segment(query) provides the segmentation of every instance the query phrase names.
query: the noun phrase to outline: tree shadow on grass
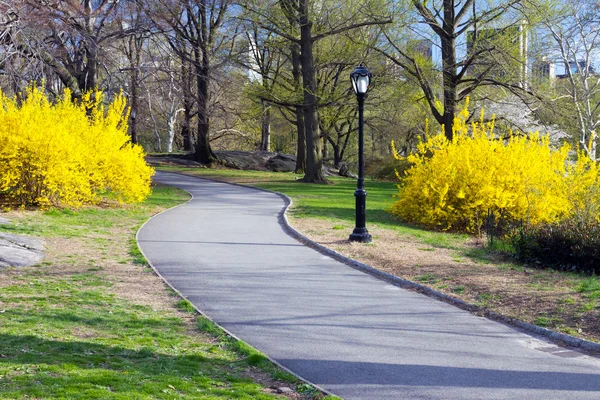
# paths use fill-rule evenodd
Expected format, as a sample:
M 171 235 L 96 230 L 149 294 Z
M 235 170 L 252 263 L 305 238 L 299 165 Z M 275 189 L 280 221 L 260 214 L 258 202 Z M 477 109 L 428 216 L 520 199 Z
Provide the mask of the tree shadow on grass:
M 0 334 L 0 397 L 21 398 L 28 396 L 34 397 L 83 398 L 120 398 L 125 399 L 148 398 L 171 398 L 175 396 L 189 398 L 238 398 L 259 399 L 274 398 L 261 391 L 261 387 L 241 374 L 248 367 L 244 361 L 229 360 L 219 356 L 196 354 L 175 355 L 158 352 L 149 347 L 134 349 L 82 341 L 49 340 L 29 335 Z

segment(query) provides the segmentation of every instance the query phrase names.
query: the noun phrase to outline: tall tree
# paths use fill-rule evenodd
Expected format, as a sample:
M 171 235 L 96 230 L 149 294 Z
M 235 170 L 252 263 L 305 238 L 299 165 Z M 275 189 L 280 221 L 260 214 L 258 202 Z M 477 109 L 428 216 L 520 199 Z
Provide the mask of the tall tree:
M 106 0 L 81 0 L 77 1 L 59 0 L 51 2 L 6 0 L 6 2 L 19 3 L 13 7 L 15 21 L 10 29 L 19 29 L 18 34 L 7 35 L 13 48 L 26 58 L 39 59 L 58 76 L 62 83 L 71 90 L 74 97 L 80 97 L 82 92 L 97 87 L 98 81 L 99 62 L 103 47 L 114 40 L 129 35 L 135 28 L 131 27 L 124 29 L 115 22 L 122 2 Z
M 223 27 L 229 22 L 227 12 L 231 4 L 231 0 L 155 0 L 157 4 L 157 10 L 152 17 L 163 29 L 168 38 L 172 48 L 179 56 L 191 62 L 195 71 L 196 91 L 197 126 L 196 160 L 202 163 L 209 164 L 217 158 L 210 145 L 210 117 L 209 112 L 212 65 L 219 53 L 228 44 Z M 182 48 L 189 48 L 190 54 L 182 52 Z M 178 40 L 184 43 L 177 43 Z
M 146 24 L 147 18 L 144 9 L 139 2 L 125 2 L 116 19 L 116 24 L 120 24 L 121 30 L 129 30 L 130 34 L 119 41 L 119 50 L 125 55 L 128 64 L 125 68 L 121 68 L 121 71 L 126 73 L 127 78 L 126 89 L 130 111 L 129 126 L 132 143 L 138 144 L 138 117 L 140 109 L 140 100 L 143 81 L 148 75 L 141 70 L 145 70 L 144 65 L 144 56 L 147 52 L 146 45 L 152 33 L 150 27 Z
M 505 79 L 513 75 L 505 71 L 498 74 L 498 68 L 506 64 L 507 58 L 516 58 L 523 71 L 526 63 L 526 55 L 522 45 L 516 53 L 510 50 L 515 49 L 515 43 L 524 32 L 521 29 L 524 17 L 516 7 L 521 6 L 522 0 L 404 0 L 401 4 L 406 11 L 398 22 L 402 25 L 383 30 L 388 44 L 377 49 L 397 65 L 409 76 L 417 81 L 436 121 L 443 126 L 446 137 L 451 140 L 453 134 L 452 127 L 458 104 L 478 88 L 485 85 L 501 85 L 514 90 L 524 89 L 523 74 L 517 73 L 518 78 L 513 80 Z M 422 56 L 422 50 L 414 44 L 426 42 L 432 47 L 437 46 L 441 50 L 442 104 L 437 100 L 435 73 L 430 72 L 434 64 Z M 459 53 L 457 49 L 459 43 L 466 44 L 467 50 L 464 55 Z
M 264 151 L 271 151 L 271 126 L 272 104 L 270 100 L 273 98 L 275 83 L 279 78 L 285 59 L 283 53 L 279 48 L 279 44 L 273 39 L 273 33 L 260 29 L 258 25 L 252 21 L 250 25 L 246 30 L 247 44 L 247 49 L 242 50 L 240 64 L 248 69 L 252 84 L 259 89 L 254 92 L 260 103 L 261 111 L 261 138 L 259 146 L 259 150 Z
M 340 7 L 340 2 L 328 1 L 288 0 L 277 0 L 286 17 L 298 26 L 300 32 L 291 32 L 287 29 L 287 24 L 265 11 L 275 9 L 268 4 L 266 8 L 263 1 L 259 7 L 256 3 L 249 2 L 249 7 L 255 15 L 264 20 L 262 27 L 296 44 L 299 48 L 302 79 L 303 101 L 303 114 L 306 142 L 306 166 L 303 181 L 311 183 L 322 183 L 327 182 L 323 173 L 323 144 L 319 127 L 318 98 L 318 88 L 316 76 L 314 47 L 319 40 L 363 27 L 390 23 L 391 19 L 379 15 L 383 14 L 380 9 L 375 12 L 372 8 L 374 4 L 381 2 L 347 1 Z
M 560 3 L 546 1 L 539 5 L 536 9 L 542 17 L 542 24 L 548 34 L 546 51 L 548 60 L 556 60 L 564 66 L 564 78 L 557 82 L 556 88 L 560 97 L 566 95 L 569 101 L 560 103 L 573 110 L 579 132 L 579 146 L 593 160 L 597 159 L 597 149 L 598 128 L 600 124 L 600 77 L 592 65 L 600 51 L 600 6 L 597 1 L 589 0 L 566 0 Z

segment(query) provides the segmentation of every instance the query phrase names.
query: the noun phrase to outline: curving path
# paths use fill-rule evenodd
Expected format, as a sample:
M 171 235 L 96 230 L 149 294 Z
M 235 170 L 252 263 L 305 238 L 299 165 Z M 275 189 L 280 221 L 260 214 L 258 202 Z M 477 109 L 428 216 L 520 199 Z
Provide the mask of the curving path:
M 600 399 L 600 359 L 557 347 L 498 323 L 482 318 L 422 295 L 401 289 L 324 256 L 289 237 L 278 223 L 277 217 L 285 203 L 279 196 L 262 191 L 158 171 L 154 180 L 181 188 L 193 194 L 193 201 L 153 217 L 138 233 L 139 245 L 150 262 L 167 281 L 214 321 L 300 376 L 346 399 Z

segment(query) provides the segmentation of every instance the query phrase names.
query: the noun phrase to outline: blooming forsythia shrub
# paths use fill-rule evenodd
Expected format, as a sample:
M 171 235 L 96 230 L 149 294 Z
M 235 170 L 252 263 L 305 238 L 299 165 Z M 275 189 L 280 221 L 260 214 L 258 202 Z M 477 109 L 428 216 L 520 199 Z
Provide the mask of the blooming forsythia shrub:
M 490 213 L 507 221 L 523 221 L 532 225 L 555 222 L 570 215 L 578 209 L 589 207 L 590 195 L 598 205 L 597 190 L 589 190 L 598 183 L 598 169 L 595 163 L 581 155 L 575 164 L 569 165 L 568 161 L 569 145 L 564 145 L 558 149 L 551 149 L 548 138 L 537 133 L 526 136 L 511 135 L 507 141 L 494 135 L 494 122 L 487 123 L 483 121 L 483 112 L 480 120 L 470 124 L 466 123 L 468 113 L 466 108 L 454 121 L 454 140 L 448 141 L 443 134 L 434 135 L 418 145 L 417 151 L 408 157 L 408 161 L 414 164 L 399 187 L 400 191 L 390 211 L 407 221 L 443 229 L 455 229 L 470 232 L 479 232 Z
M 49 101 L 42 90 L 32 87 L 27 92 L 21 104 L 0 92 L 0 191 L 23 204 L 33 204 L 43 206 L 77 206 L 96 203 L 106 197 L 128 202 L 142 201 L 150 193 L 150 181 L 153 171 L 145 162 L 142 148 L 131 144 L 127 132 L 127 118 L 125 98 L 120 95 L 106 108 L 102 105 L 102 92 L 87 93 L 79 104 L 71 101 L 71 93 L 67 90 L 55 104 Z

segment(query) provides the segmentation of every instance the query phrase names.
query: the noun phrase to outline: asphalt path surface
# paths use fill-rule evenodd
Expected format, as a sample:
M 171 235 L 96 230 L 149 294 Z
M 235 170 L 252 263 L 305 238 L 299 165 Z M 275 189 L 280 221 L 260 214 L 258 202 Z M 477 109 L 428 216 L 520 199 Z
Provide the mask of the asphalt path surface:
M 138 242 L 143 252 L 154 267 L 169 283 L 218 324 L 300 376 L 345 399 L 600 399 L 600 359 L 565 349 L 420 294 L 399 288 L 322 255 L 287 235 L 277 221 L 285 202 L 277 195 L 258 190 L 169 173 L 158 172 L 154 180 L 184 189 L 194 196 L 190 202 L 160 214 L 146 223 L 138 233 Z

